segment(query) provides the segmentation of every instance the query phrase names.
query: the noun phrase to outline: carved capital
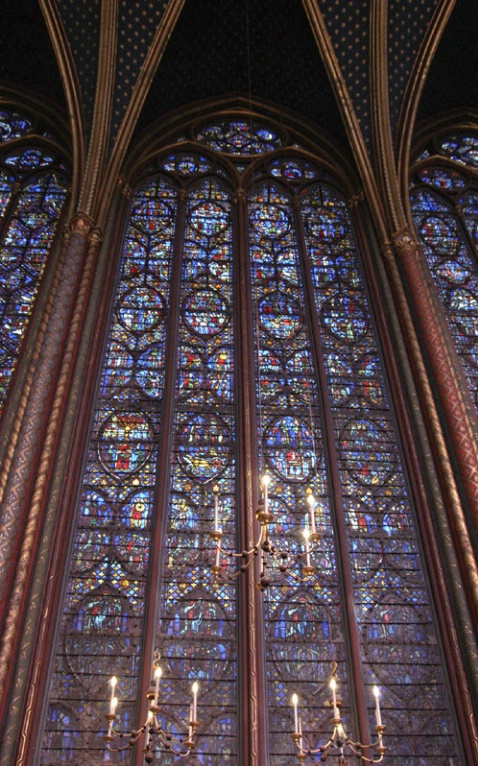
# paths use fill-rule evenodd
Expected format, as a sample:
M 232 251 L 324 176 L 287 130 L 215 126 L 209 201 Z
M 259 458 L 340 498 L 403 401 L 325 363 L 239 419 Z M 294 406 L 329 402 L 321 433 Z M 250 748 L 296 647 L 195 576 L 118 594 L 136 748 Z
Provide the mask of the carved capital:
M 246 197 L 246 193 L 245 189 L 241 188 L 239 188 L 234 192 L 233 196 L 234 202 L 237 203 L 240 201 L 245 203 Z
M 347 200 L 347 204 L 350 209 L 357 208 L 362 201 L 364 201 L 365 197 L 363 190 L 359 190 Z
M 392 243 L 389 241 L 387 241 L 383 244 L 382 249 L 382 255 L 385 261 L 389 263 L 393 262 L 394 258 L 394 249 Z
M 412 251 L 416 256 L 420 251 L 420 245 L 408 228 L 404 228 L 394 233 L 393 238 L 392 236 L 393 243 L 398 253 L 409 253 Z
M 126 181 L 125 176 L 120 176 L 117 183 L 123 197 L 127 199 L 131 198 L 133 194 L 133 190 Z
M 103 240 L 103 231 L 99 228 L 95 228 L 91 230 L 89 236 L 89 240 L 90 244 L 94 247 L 98 247 Z
M 188 196 L 188 192 L 186 189 L 182 188 L 179 192 L 179 200 L 180 202 L 184 202 L 187 200 Z
M 93 220 L 87 214 L 82 211 L 78 211 L 73 217 L 70 222 L 69 228 L 71 232 L 86 237 L 88 236 L 93 226 Z

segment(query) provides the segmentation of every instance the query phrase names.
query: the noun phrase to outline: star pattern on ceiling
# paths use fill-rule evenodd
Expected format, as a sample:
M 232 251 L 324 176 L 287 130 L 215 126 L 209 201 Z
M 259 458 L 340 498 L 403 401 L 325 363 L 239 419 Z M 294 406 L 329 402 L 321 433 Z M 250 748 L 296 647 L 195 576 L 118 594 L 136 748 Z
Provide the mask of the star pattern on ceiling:
M 101 7 L 100 0 L 57 0 L 57 5 L 73 58 L 80 88 L 86 132 L 89 136 L 92 127 L 96 87 L 100 30 L 100 19 Z

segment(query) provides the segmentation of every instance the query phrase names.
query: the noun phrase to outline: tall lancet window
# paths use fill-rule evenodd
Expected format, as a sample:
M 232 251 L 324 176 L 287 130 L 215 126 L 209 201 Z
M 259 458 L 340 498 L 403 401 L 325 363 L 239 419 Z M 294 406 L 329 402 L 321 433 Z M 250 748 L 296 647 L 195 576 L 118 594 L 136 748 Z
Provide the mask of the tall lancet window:
M 309 153 L 287 139 L 280 129 L 242 120 L 222 120 L 196 128 L 162 152 L 144 174 L 132 201 L 89 446 L 47 710 L 39 765 L 95 766 L 107 762 L 133 764 L 131 752 L 107 755 L 103 740 L 110 676 L 117 675 L 118 714 L 126 731 L 137 724 L 139 698 L 149 680 L 153 648 L 162 656 L 161 718 L 175 734 L 185 730 L 192 681 L 199 681 L 198 740 L 194 753 L 183 761 L 188 766 L 264 766 L 255 753 L 253 723 L 259 721 L 269 766 L 289 766 L 294 760 L 292 694 L 299 696 L 303 727 L 313 748 L 328 738 L 331 714 L 327 681 L 337 664 L 344 722 L 356 739 L 372 736 L 375 723 L 372 685 L 381 686 L 389 766 L 462 766 L 440 646 L 415 527 L 414 513 L 363 269 L 355 243 L 349 210 L 334 180 Z M 239 552 L 255 541 L 261 475 L 268 472 L 272 539 L 292 553 L 304 553 L 304 528 L 311 525 L 307 495 L 313 492 L 319 541 L 310 554 L 317 574 L 308 582 L 286 576 L 260 593 L 251 613 L 249 584 L 260 575 L 255 563 L 233 579 L 226 578 L 242 566 L 224 552 L 216 554 L 210 535 L 218 515 L 224 551 Z M 157 762 L 177 766 L 178 760 L 168 752 Z M 281 578 L 280 566 L 272 567 L 270 579 Z
M 471 395 L 478 411 L 478 294 L 478 137 L 467 134 L 455 134 L 433 141 L 429 148 L 421 155 L 412 176 L 411 207 L 414 220 L 432 276 L 448 320 L 450 330 L 467 378 Z
M 8 388 L 17 360 L 45 267 L 66 195 L 66 170 L 60 158 L 58 150 L 44 128 L 26 115 L 0 107 L 0 327 L 0 412 L 3 408 Z

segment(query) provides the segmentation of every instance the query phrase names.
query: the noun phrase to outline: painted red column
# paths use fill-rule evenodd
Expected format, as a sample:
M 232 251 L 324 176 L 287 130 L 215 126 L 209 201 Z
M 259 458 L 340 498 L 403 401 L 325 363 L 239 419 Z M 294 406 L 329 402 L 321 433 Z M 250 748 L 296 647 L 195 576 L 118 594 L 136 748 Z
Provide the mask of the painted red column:
M 64 413 L 64 405 L 73 367 L 96 259 L 101 239 L 88 216 L 80 213 L 73 218 L 63 244 L 58 273 L 51 294 L 52 308 L 42 333 L 40 354 L 32 371 L 32 380 L 13 449 L 5 461 L 0 488 L 3 495 L 0 510 L 0 591 L 3 603 L 0 657 L 0 723 L 8 708 L 8 684 L 14 669 L 19 637 L 44 513 L 51 467 L 55 458 L 55 448 Z
M 394 237 L 394 248 L 406 279 L 419 329 L 432 371 L 444 418 L 456 458 L 463 488 L 471 515 L 474 531 L 478 536 L 478 423 L 464 374 L 456 353 L 449 329 L 422 252 L 419 244 L 407 228 L 396 233 Z

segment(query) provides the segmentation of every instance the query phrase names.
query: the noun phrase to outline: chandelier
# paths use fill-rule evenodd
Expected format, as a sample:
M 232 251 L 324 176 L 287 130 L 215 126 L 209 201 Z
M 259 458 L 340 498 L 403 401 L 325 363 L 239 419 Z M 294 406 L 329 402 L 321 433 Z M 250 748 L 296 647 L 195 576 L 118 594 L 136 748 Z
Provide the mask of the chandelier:
M 338 693 L 337 663 L 333 663 L 333 668 L 329 683 L 331 694 L 330 705 L 333 711 L 333 716 L 330 722 L 333 727 L 332 733 L 325 744 L 315 749 L 311 747 L 307 738 L 303 734 L 298 705 L 299 700 L 297 694 L 293 694 L 292 699 L 294 714 L 294 731 L 291 737 L 297 748 L 297 758 L 302 765 L 310 757 L 320 755 L 320 761 L 325 762 L 329 754 L 338 754 L 337 766 L 346 766 L 345 754 L 348 749 L 356 757 L 366 763 L 377 764 L 383 761 L 387 749 L 383 744 L 383 734 L 386 728 L 382 723 L 380 704 L 380 691 L 376 685 L 373 689 L 375 700 L 375 714 L 376 722 L 375 731 L 377 735 L 376 741 L 366 745 L 351 739 L 347 734 L 340 713 L 341 699 Z M 371 757 L 366 753 L 375 750 L 377 757 Z
M 213 486 L 214 502 L 214 528 L 209 534 L 210 538 L 215 544 L 215 562 L 210 568 L 216 579 L 231 580 L 247 570 L 254 559 L 260 557 L 261 568 L 257 587 L 262 591 L 288 576 L 301 583 L 309 582 L 317 572 L 311 561 L 311 554 L 320 540 L 320 534 L 317 529 L 316 510 L 318 505 L 311 490 L 307 490 L 306 494 L 308 509 L 303 530 L 303 551 L 296 553 L 286 550 L 272 541 L 269 527 L 274 521 L 274 515 L 271 511 L 268 492 L 270 477 L 266 472 L 261 478 L 262 496 L 257 507 L 256 518 L 260 526 L 257 541 L 247 550 L 234 552 L 224 548 L 222 544 L 223 532 L 220 526 L 220 498 L 218 485 Z M 241 560 L 243 564 L 232 574 L 221 563 L 221 557 Z
M 192 702 L 189 709 L 187 732 L 184 736 L 177 736 L 164 729 L 158 719 L 158 715 L 166 706 L 160 706 L 160 683 L 162 675 L 162 669 L 160 665 L 160 652 L 155 650 L 152 671 L 152 679 L 147 692 L 147 697 L 149 701 L 149 708 L 146 720 L 138 729 L 128 732 L 116 730 L 115 725 L 118 719 L 116 712 L 118 701 L 116 694 L 117 678 L 113 676 L 110 681 L 111 693 L 108 712 L 105 717 L 108 723 L 108 731 L 104 737 L 109 752 L 120 752 L 135 746 L 144 734 L 144 761 L 148 764 L 153 762 L 155 753 L 159 748 L 171 753 L 176 757 L 186 758 L 195 747 L 195 734 L 199 724 L 197 717 L 198 693 L 199 686 L 197 682 L 192 683 Z

